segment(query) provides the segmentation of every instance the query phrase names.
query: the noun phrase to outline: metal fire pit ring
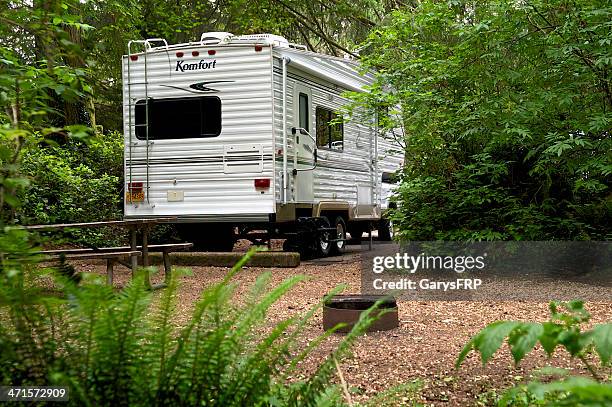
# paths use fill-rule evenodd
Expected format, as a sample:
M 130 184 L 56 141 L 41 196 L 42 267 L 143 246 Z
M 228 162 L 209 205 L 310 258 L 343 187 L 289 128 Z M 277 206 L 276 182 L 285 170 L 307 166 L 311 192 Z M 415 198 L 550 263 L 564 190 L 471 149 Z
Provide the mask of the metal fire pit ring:
M 395 298 L 390 296 L 374 295 L 366 295 L 353 294 L 349 295 L 337 295 L 332 297 L 326 301 L 323 307 L 323 329 L 327 330 L 331 329 L 340 323 L 348 324 L 334 332 L 345 333 L 349 332 L 359 319 L 361 313 L 371 307 L 379 300 L 383 300 L 380 306 L 380 310 L 384 310 L 377 320 L 372 323 L 367 330 L 369 332 L 390 330 L 398 327 L 399 325 L 397 304 Z

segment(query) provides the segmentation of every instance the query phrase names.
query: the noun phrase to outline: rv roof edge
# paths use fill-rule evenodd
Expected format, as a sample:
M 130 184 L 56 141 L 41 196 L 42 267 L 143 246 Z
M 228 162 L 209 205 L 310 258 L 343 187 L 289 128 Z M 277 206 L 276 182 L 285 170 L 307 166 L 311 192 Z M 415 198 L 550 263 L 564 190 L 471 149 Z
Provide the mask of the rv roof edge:
M 321 77 L 330 82 L 338 85 L 349 90 L 361 92 L 365 90 L 359 85 L 351 83 L 347 80 L 341 80 L 335 76 L 328 73 L 321 69 L 317 69 L 314 64 L 309 64 L 308 62 L 302 61 L 298 58 L 295 58 L 291 60 L 292 65 L 297 66 L 298 68 L 316 76 L 317 77 Z

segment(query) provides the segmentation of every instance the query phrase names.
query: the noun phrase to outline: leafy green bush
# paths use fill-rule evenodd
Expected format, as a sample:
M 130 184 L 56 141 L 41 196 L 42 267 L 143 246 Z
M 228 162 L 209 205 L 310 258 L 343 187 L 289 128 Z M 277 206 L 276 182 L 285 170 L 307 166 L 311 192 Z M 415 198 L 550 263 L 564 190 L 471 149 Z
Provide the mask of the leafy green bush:
M 31 282 L 35 262 L 24 231 L 8 230 L 0 238 L 0 249 L 4 254 L 0 271 L 0 383 L 4 385 L 66 385 L 70 387 L 70 405 L 204 405 L 233 406 L 256 405 L 342 405 L 339 387 L 329 385 L 330 378 L 336 374 L 336 361 L 347 355 L 350 347 L 372 321 L 371 310 L 364 313 L 360 321 L 307 380 L 295 381 L 287 379 L 300 371 L 297 365 L 332 332 L 327 332 L 304 348 L 299 350 L 297 338 L 320 305 L 313 308 L 303 316 L 286 319 L 266 331 L 262 325 L 271 306 L 304 277 L 290 278 L 269 290 L 270 272 L 259 275 L 243 305 L 231 302 L 237 286 L 231 280 L 248 258 L 243 258 L 225 277 L 223 281 L 204 290 L 188 323 L 180 329 L 175 327 L 174 312 L 177 299 L 177 281 L 173 279 L 157 301 L 152 302 L 152 294 L 145 290 L 142 277 L 138 277 L 118 293 L 91 276 L 80 287 L 56 275 L 55 280 L 61 289 L 58 295 L 42 292 Z
M 489 325 L 471 339 L 462 350 L 456 362 L 457 368 L 461 365 L 470 351 L 475 350 L 480 353 L 483 364 L 487 363 L 507 338 L 512 356 L 517 364 L 539 343 L 550 357 L 558 347 L 562 347 L 571 355 L 582 362 L 593 378 L 571 377 L 548 383 L 537 381 L 509 390 L 499 401 L 499 406 L 547 405 L 545 406 L 606 405 L 612 404 L 612 383 L 606 382 L 604 377 L 591 362 L 591 354 L 599 355 L 601 369 L 612 365 L 612 323 L 595 325 L 589 330 L 583 331 L 581 325 L 589 321 L 590 315 L 585 309 L 581 300 L 564 303 L 551 302 L 550 306 L 551 316 L 549 321 L 541 323 L 510 321 L 499 321 Z
M 21 172 L 30 179 L 30 186 L 23 192 L 21 209 L 18 215 L 21 222 L 27 224 L 41 224 L 98 221 L 120 219 L 122 214 L 121 199 L 123 159 L 123 139 L 120 133 L 113 133 L 106 135 L 98 135 L 90 137 L 86 143 L 73 139 L 59 145 L 43 145 L 39 142 L 31 142 L 22 155 Z M 116 235 L 92 230 L 82 230 L 69 233 L 73 241 L 105 245 L 120 242 Z
M 518 2 L 498 1 L 441 1 L 427 0 L 393 13 L 382 27 L 374 28 L 363 47 L 367 52 L 363 59 L 365 65 L 378 71 L 371 93 L 355 95 L 357 104 L 373 113 L 386 108 L 391 114 L 379 122 L 390 137 L 394 128 L 403 128 L 406 164 L 397 198 L 399 206 L 393 218 L 402 238 L 410 240 L 529 240 L 608 240 L 611 236 L 612 210 L 609 187 L 612 180 L 611 150 L 612 94 L 610 75 L 612 64 L 612 34 L 609 26 L 612 10 L 609 1 L 584 0 L 569 2 L 563 0 Z

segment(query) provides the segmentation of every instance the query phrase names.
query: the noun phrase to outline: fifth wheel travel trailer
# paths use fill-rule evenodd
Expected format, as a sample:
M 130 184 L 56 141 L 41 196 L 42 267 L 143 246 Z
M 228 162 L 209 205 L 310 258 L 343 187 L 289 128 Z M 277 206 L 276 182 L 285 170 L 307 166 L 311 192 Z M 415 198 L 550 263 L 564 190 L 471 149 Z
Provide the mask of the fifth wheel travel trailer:
M 392 227 L 384 217 L 392 187 L 389 177 L 401 167 L 404 156 L 398 144 L 377 131 L 375 120 L 366 123 L 342 117 L 340 109 L 350 101 L 343 96 L 346 91 L 361 91 L 374 80 L 371 74 L 360 74 L 358 63 L 354 61 L 311 52 L 278 36 L 267 34 L 238 36 L 217 32 L 202 34 L 200 41 L 171 45 L 162 39 L 131 41 L 122 62 L 125 148 L 125 218 L 174 217 L 181 234 L 201 250 L 230 251 L 237 238 L 245 238 L 261 243 L 272 238 L 286 239 L 284 249 L 321 256 L 344 250 L 348 232 L 354 238 L 360 238 L 365 230 L 378 229 L 379 239 L 389 239 Z

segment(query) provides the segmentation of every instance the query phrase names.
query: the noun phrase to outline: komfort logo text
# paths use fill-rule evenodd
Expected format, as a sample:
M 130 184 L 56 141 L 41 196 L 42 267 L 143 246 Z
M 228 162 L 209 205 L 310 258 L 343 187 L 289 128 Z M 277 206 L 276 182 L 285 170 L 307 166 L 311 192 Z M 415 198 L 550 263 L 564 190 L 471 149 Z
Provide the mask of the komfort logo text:
M 197 63 L 186 63 L 182 60 L 177 61 L 175 71 L 178 72 L 201 70 L 214 69 L 216 65 L 216 59 L 212 61 L 201 60 Z

